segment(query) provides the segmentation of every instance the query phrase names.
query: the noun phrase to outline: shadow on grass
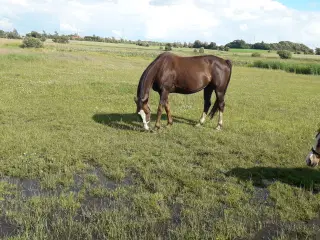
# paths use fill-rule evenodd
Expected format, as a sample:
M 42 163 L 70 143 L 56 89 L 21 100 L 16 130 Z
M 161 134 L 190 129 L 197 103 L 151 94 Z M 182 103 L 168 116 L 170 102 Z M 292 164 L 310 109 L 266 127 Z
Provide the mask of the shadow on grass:
M 132 113 L 121 114 L 119 113 L 98 113 L 94 115 L 93 115 L 92 119 L 96 122 L 117 129 L 125 130 L 140 131 L 138 130 L 143 131 L 143 127 L 142 122 L 138 114 Z M 194 125 L 197 123 L 196 121 L 184 118 L 183 117 L 173 116 L 173 124 L 178 123 L 185 124 Z M 150 127 L 154 127 L 155 122 L 156 118 L 156 114 L 152 114 L 151 117 L 151 121 L 149 125 Z M 165 114 L 163 114 L 161 118 L 161 122 L 162 126 L 166 125 L 167 118 Z
M 252 180 L 254 185 L 257 187 L 265 187 L 272 182 L 279 181 L 286 184 L 297 187 L 302 187 L 308 190 L 312 190 L 315 194 L 320 192 L 320 171 L 317 169 L 307 168 L 309 167 L 301 168 L 283 168 L 261 167 L 254 167 L 252 168 L 237 168 L 233 169 L 226 174 L 229 176 L 234 176 L 238 178 L 243 181 Z
M 3 216 L 1 217 L 0 218 L 0 235 L 1 239 L 5 239 L 11 237 L 13 237 L 19 234 L 19 231 L 21 231 L 20 226 L 15 223 L 14 223 L 5 217 Z

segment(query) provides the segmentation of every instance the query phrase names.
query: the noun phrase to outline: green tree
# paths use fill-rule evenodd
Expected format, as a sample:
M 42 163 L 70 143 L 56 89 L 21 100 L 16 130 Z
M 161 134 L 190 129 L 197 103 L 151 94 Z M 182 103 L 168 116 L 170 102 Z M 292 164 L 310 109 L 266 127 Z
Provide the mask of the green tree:
M 217 46 L 215 42 L 211 42 L 208 46 L 208 49 L 217 49 Z
M 21 38 L 17 30 L 15 28 L 13 31 L 8 33 L 7 36 L 8 39 L 20 39 Z
M 252 45 L 253 50 L 254 49 L 269 50 L 271 49 L 269 48 L 271 48 L 269 44 L 263 42 L 263 41 L 260 43 L 256 43 Z
M 58 43 L 69 43 L 69 37 L 64 35 L 60 35 L 62 36 L 55 36 L 52 40 L 53 42 Z
M 171 51 L 172 50 L 172 46 L 171 43 L 167 43 L 165 46 L 165 51 Z
M 2 30 L 0 30 L 0 38 L 6 38 L 6 32 Z
M 30 31 L 32 32 L 25 35 L 28 37 L 39 38 L 39 39 L 43 36 L 41 34 L 36 31 Z
M 251 48 L 250 44 L 248 44 L 243 40 L 234 40 L 234 41 L 227 44 L 226 45 L 227 47 L 232 48 L 244 49 L 248 49 Z
M 318 55 L 320 55 L 320 48 L 316 48 L 315 50 L 315 54 Z
M 225 46 L 224 48 L 224 46 L 219 46 L 218 49 L 220 51 L 224 51 Z
M 194 45 L 193 43 L 193 48 L 198 48 L 202 47 L 202 42 L 199 40 L 195 40 Z

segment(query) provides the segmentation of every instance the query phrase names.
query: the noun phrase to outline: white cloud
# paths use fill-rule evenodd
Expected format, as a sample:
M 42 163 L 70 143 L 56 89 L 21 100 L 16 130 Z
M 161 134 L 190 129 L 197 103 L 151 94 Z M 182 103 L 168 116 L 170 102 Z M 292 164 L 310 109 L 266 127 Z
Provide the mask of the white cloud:
M 116 37 L 120 37 L 121 39 L 122 35 L 121 31 L 117 30 L 112 30 L 112 32 Z
M 19 30 L 19 25 L 14 24 L 16 19 L 24 22 L 33 21 L 29 19 L 22 19 L 25 13 L 30 13 L 34 16 L 45 13 L 48 17 L 55 16 L 56 25 L 63 31 L 76 32 L 80 27 L 84 34 L 93 34 L 105 36 L 125 37 L 129 39 L 149 39 L 175 41 L 193 41 L 197 39 L 210 42 L 224 43 L 241 38 L 248 42 L 258 41 L 275 42 L 282 40 L 301 42 L 313 47 L 320 45 L 320 31 L 318 27 L 320 22 L 320 12 L 306 12 L 290 9 L 276 0 L 227 0 L 223 1 L 219 0 L 138 0 L 134 1 L 128 0 L 35 0 L 0 0 L 0 27 L 12 27 L 12 23 Z M 35 22 L 31 22 L 27 25 L 37 24 Z
M 70 32 L 74 33 L 78 33 L 82 31 L 81 30 L 76 28 L 76 27 L 66 23 L 60 23 L 60 31 Z
M 28 5 L 27 0 L 11 0 L 10 2 L 15 5 L 19 5 L 24 6 L 24 7 Z
M 0 29 L 7 31 L 9 31 L 13 29 L 13 25 L 12 21 L 11 23 L 9 19 L 5 18 L 1 19 L 0 20 Z
M 248 28 L 247 24 L 242 24 L 239 26 L 240 30 L 244 31 L 248 30 Z
M 176 3 L 175 5 L 167 6 L 150 6 L 147 13 L 146 18 L 146 37 L 150 39 L 178 39 L 182 40 L 181 37 L 189 32 L 190 33 L 198 32 L 200 38 L 203 32 L 205 32 L 207 36 L 215 27 L 219 25 L 219 20 L 216 18 L 209 12 L 204 9 L 198 8 L 193 4 L 193 1 L 185 1 L 181 4 Z

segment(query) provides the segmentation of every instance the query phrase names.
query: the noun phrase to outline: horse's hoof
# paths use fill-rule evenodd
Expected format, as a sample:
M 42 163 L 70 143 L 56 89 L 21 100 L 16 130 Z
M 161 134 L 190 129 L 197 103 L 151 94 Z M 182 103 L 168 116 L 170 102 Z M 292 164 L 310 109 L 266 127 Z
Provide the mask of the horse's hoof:
M 150 129 L 150 131 L 148 132 L 155 134 L 157 133 L 157 130 L 155 129 Z
M 161 128 L 160 126 L 155 126 L 154 129 L 155 131 L 159 131 Z
M 198 123 L 194 126 L 197 127 L 201 127 L 203 125 L 200 123 Z
M 222 127 L 220 126 L 218 126 L 214 129 L 217 131 L 221 131 L 222 129 Z
M 168 129 L 172 127 L 172 123 L 169 123 L 164 127 Z

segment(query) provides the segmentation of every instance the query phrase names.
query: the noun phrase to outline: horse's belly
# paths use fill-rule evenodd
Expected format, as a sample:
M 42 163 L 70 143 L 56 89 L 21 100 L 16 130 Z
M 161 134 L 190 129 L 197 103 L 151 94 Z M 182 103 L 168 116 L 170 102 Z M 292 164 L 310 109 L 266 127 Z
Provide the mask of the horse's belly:
M 173 92 L 183 94 L 191 94 L 196 93 L 202 90 L 204 87 L 202 87 L 198 89 L 194 89 L 182 88 L 176 87 Z
M 188 79 L 182 82 L 181 80 L 175 87 L 177 93 L 190 94 L 198 92 L 205 88 L 209 83 L 210 85 L 210 80 L 205 78 L 200 80 L 198 79 Z
M 177 92 L 186 94 L 190 94 L 198 92 L 205 88 L 209 83 L 210 85 L 210 80 L 211 80 L 210 76 L 209 76 L 205 74 L 201 73 L 199 74 L 198 74 L 179 76 L 176 81 L 175 87 Z

